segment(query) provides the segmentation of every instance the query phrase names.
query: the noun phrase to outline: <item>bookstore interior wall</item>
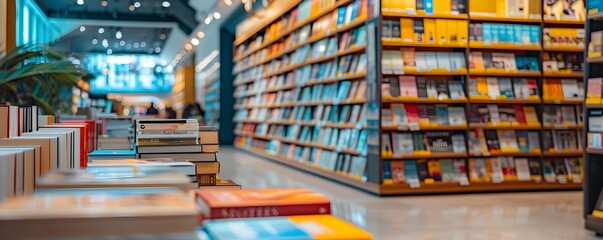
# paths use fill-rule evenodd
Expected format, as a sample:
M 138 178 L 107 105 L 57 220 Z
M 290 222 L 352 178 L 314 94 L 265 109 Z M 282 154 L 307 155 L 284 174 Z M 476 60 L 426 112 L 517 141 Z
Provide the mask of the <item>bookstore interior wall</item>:
M 586 8 L 583 1 L 563 1 L 503 0 L 408 0 L 404 1 L 340 0 L 297 1 L 268 20 L 250 19 L 240 25 L 238 30 L 249 29 L 249 25 L 264 26 L 254 31 L 238 31 L 235 43 L 235 145 L 271 159 L 377 194 L 413 194 L 459 192 L 581 189 L 583 176 L 584 128 L 583 112 L 584 90 L 583 74 Z

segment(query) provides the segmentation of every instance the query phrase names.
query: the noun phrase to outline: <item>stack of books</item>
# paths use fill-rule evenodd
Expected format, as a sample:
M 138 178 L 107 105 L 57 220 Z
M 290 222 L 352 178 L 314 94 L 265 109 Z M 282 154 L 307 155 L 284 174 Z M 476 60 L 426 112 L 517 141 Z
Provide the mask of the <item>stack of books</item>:
M 372 239 L 370 234 L 342 220 L 330 215 L 331 211 L 330 200 L 323 195 L 306 189 L 292 188 L 278 189 L 237 190 L 205 191 L 199 190 L 190 192 L 195 195 L 198 208 L 203 227 L 199 234 L 205 234 L 211 239 L 343 239 Z M 310 230 L 305 226 L 312 226 L 314 230 Z M 239 231 L 244 228 L 248 231 Z
M 98 149 L 103 150 L 129 150 L 133 148 L 132 135 L 133 137 L 132 126 L 132 119 L 129 117 L 109 117 L 107 118 L 101 118 L 101 124 L 102 128 L 101 135 L 98 140 Z
M 218 133 L 216 128 L 200 126 L 196 119 L 162 120 L 136 120 L 136 140 L 138 157 L 143 159 L 164 158 L 171 158 L 177 161 L 187 161 L 195 164 L 196 168 L 196 178 L 199 186 L 215 186 L 217 181 L 217 175 L 220 170 L 220 164 L 217 155 L 219 149 L 218 140 Z
M 51 170 L 60 169 L 82 168 L 86 166 L 87 162 L 86 154 L 90 148 L 90 141 L 95 141 L 95 137 L 87 135 L 91 129 L 87 123 L 71 122 L 63 124 L 39 125 L 38 120 L 42 120 L 43 124 L 52 123 L 53 119 L 48 117 L 39 117 L 37 107 L 33 106 L 22 106 L 0 105 L 0 168 L 2 180 L 0 180 L 0 200 L 10 197 L 31 194 L 40 176 Z
M 0 231 L 3 239 L 50 239 L 141 238 L 141 236 L 156 236 L 160 239 L 196 239 L 196 207 L 190 197 L 185 193 L 176 188 L 158 187 L 159 188 L 148 187 L 144 188 L 107 188 L 85 189 L 63 189 L 41 190 L 32 195 L 13 198 L 7 200 L 0 204 Z M 36 230 L 32 231 L 34 225 Z

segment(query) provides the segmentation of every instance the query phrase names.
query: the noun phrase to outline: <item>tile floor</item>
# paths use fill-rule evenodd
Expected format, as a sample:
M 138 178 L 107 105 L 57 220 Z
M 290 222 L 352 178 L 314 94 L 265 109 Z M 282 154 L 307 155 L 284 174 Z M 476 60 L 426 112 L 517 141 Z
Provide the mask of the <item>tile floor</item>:
M 388 197 L 382 198 L 311 175 L 229 147 L 221 147 L 219 156 L 222 168 L 221 177 L 230 178 L 247 188 L 294 187 L 305 187 L 326 195 L 333 201 L 333 214 L 347 220 L 373 233 L 376 239 L 413 239 L 428 240 L 435 239 L 472 240 L 493 239 L 539 239 L 554 240 L 603 239 L 595 237 L 594 233 L 584 230 L 582 214 L 582 193 L 578 191 L 565 192 L 515 193 L 397 197 Z

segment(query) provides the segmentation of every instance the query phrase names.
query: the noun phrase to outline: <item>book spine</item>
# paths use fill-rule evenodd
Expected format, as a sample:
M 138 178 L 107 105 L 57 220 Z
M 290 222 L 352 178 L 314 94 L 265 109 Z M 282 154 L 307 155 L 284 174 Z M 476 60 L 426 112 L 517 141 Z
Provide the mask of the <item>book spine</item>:
M 295 215 L 306 215 L 327 214 L 331 213 L 330 203 L 317 203 L 319 204 L 297 205 L 271 206 L 236 207 L 216 208 L 212 208 L 210 219 L 242 218 L 265 217 L 290 216 Z
M 216 174 L 197 174 L 197 181 L 199 186 L 215 186 L 216 184 Z
M 141 138 L 137 140 L 137 145 L 140 146 L 148 146 L 169 145 L 194 145 L 198 144 L 198 140 L 195 136 L 195 138 L 173 138 L 169 139 L 163 138 Z
M 145 138 L 194 138 L 198 137 L 198 132 L 196 131 L 173 131 L 151 130 L 140 130 L 138 131 L 137 132 L 137 137 L 138 139 Z
M 182 124 L 174 123 L 168 123 L 166 124 L 138 124 L 137 127 L 137 131 L 155 130 L 172 131 L 199 131 L 200 129 L 199 125 L 195 123 L 186 123 Z

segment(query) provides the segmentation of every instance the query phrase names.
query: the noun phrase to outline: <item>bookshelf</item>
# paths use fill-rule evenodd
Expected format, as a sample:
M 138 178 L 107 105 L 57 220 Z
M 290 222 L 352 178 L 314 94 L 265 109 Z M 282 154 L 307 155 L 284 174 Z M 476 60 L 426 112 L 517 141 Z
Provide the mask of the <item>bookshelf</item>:
M 599 124 L 603 107 L 600 91 L 598 88 L 599 78 L 603 77 L 603 71 L 601 67 L 603 63 L 601 56 L 600 50 L 596 50 L 600 44 L 600 32 L 603 28 L 603 16 L 598 9 L 603 9 L 600 3 L 593 1 L 588 1 L 588 14 L 585 27 L 587 47 L 584 52 L 586 59 L 584 74 L 585 88 L 585 93 L 586 99 L 583 104 L 585 125 L 584 132 L 584 137 L 587 144 L 584 153 L 584 209 L 583 216 L 585 220 L 585 228 L 598 234 L 603 234 L 603 219 L 593 215 L 593 211 L 600 210 L 599 194 L 603 188 L 603 167 L 600 163 L 603 159 L 603 150 L 597 141 L 598 137 L 602 131 Z
M 394 5 L 404 3 L 396 1 L 382 1 L 380 5 L 372 1 L 308 1 L 312 8 L 298 2 L 280 12 L 281 17 L 259 23 L 262 27 L 253 34 L 241 34 L 235 44 L 236 82 L 235 145 L 240 148 L 296 168 L 378 195 L 404 195 L 446 193 L 581 189 L 580 179 L 570 181 L 552 173 L 567 162 L 578 165 L 583 152 L 581 112 L 583 108 L 580 93 L 576 96 L 551 94 L 560 88 L 582 84 L 583 70 L 571 68 L 583 58 L 576 57 L 585 47 L 554 42 L 558 34 L 577 33 L 581 22 L 564 18 L 557 20 L 544 16 L 543 2 L 530 1 L 530 10 L 523 16 L 502 16 L 496 10 L 475 8 L 477 0 L 467 0 L 464 8 L 445 11 L 438 9 L 429 15 L 426 10 Z M 338 37 L 338 44 L 346 33 L 358 32 L 362 27 L 366 30 L 362 44 L 337 47 L 318 56 L 307 53 L 307 57 L 296 61 L 295 54 L 306 48 L 310 52 L 323 41 Z M 313 77 L 314 73 L 330 63 L 336 64 L 364 54 L 368 62 L 364 68 L 344 75 Z M 332 85 L 340 87 L 343 83 L 364 85 L 365 91 L 361 96 L 333 100 L 321 97 L 322 90 L 314 90 Z M 382 8 L 342 24 L 336 24 L 337 18 L 332 15 L 356 3 L 367 4 L 367 9 Z M 489 173 L 488 180 L 473 176 L 470 170 L 494 162 L 502 165 L 504 173 Z M 336 116 L 352 108 L 360 108 L 361 114 L 355 119 L 324 119 L 327 106 Z M 496 40 L 483 35 L 484 28 L 504 29 L 510 38 Z M 480 145 L 492 133 L 504 145 L 495 150 Z M 485 113 L 491 121 L 490 110 L 505 117 L 494 122 L 482 120 L 478 115 Z M 429 174 L 451 170 L 456 178 L 444 180 Z M 325 136 L 357 141 L 351 147 L 334 140 L 324 140 Z M 566 66 L 558 66 L 557 55 L 575 59 Z M 394 179 L 394 171 L 402 172 L 406 180 Z M 514 30 L 528 37 L 514 41 Z M 573 118 L 553 118 L 568 113 L 571 108 Z M 309 9 L 306 18 L 298 18 L 304 7 Z M 455 34 L 437 34 L 443 29 L 452 29 Z M 494 83 L 499 91 L 487 90 L 487 86 Z M 413 31 L 418 25 L 423 32 L 419 36 Z M 560 146 L 563 139 L 576 144 Z M 404 172 L 405 164 L 416 171 Z M 298 16 L 297 21 L 288 20 L 294 13 Z M 524 149 L 529 145 L 518 140 L 532 142 L 533 147 Z M 252 25 L 253 19 L 249 19 L 242 27 Z M 486 83 L 485 93 L 478 89 Z M 304 91 L 313 96 L 304 99 Z M 516 117 L 515 112 L 521 112 L 523 117 Z M 308 27 L 311 34 L 302 33 Z M 439 148 L 431 144 L 446 144 Z

